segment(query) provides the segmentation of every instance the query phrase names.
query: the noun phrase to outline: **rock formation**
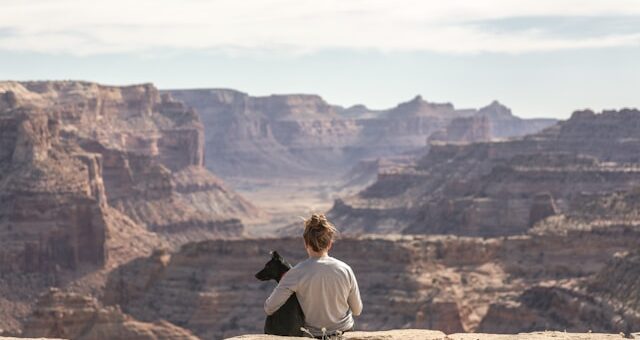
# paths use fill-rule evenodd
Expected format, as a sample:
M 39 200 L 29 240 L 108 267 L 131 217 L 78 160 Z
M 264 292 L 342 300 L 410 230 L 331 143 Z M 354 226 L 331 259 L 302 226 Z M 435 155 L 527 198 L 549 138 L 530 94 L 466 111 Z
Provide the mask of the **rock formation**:
M 528 331 L 546 329 L 597 329 L 610 332 L 620 332 L 628 334 L 640 328 L 640 307 L 638 303 L 640 294 L 638 266 L 638 253 L 634 254 L 618 255 L 596 275 L 576 285 L 565 285 L 565 287 L 538 285 L 524 291 L 516 299 L 508 299 L 491 305 L 478 330 L 483 332 L 510 333 L 516 331 Z
M 195 108 L 201 113 L 206 135 L 206 166 L 225 178 L 262 178 L 266 176 L 290 178 L 294 177 L 337 178 L 361 160 L 395 156 L 408 152 L 422 152 L 430 135 L 437 131 L 444 130 L 457 118 L 476 116 L 490 125 L 494 137 L 519 136 L 537 131 L 554 123 L 554 120 L 523 120 L 512 115 L 510 110 L 497 102 L 479 110 L 461 110 L 448 103 L 442 104 L 427 102 L 419 96 L 386 110 L 373 110 L 361 105 L 345 108 L 329 104 L 316 95 L 274 95 L 263 97 L 253 97 L 239 91 L 219 89 L 204 90 L 173 90 L 165 92 Z M 467 135 L 450 137 L 468 140 L 488 139 L 487 132 L 481 129 Z M 459 120 L 448 130 L 458 130 L 472 120 Z
M 571 118 L 537 134 L 514 140 L 466 144 L 432 144 L 429 153 L 412 165 L 379 174 L 377 182 L 356 195 L 337 200 L 329 215 L 350 233 L 381 233 L 394 232 L 490 236 L 519 234 L 525 232 L 538 221 L 552 214 L 572 212 L 584 194 L 608 194 L 618 191 L 624 191 L 640 185 L 639 133 L 640 111 L 626 109 L 619 111 L 608 111 L 598 114 L 588 111 L 576 112 Z
M 124 213 L 136 222 L 146 226 L 151 230 L 168 234 L 195 229 L 210 235 L 239 235 L 242 231 L 242 224 L 236 219 L 257 217 L 258 212 L 251 204 L 230 190 L 218 179 L 204 169 L 204 131 L 197 114 L 180 102 L 175 101 L 167 94 L 161 96 L 157 89 L 149 84 L 120 87 L 114 87 L 82 82 L 63 81 L 59 82 L 0 82 L 0 90 L 4 99 L 3 107 L 25 106 L 38 108 L 59 125 L 60 137 L 65 143 L 76 145 L 89 156 L 84 156 L 86 164 L 94 162 L 92 189 L 101 188 L 100 199 L 106 198 L 108 204 Z M 28 148 L 20 147 L 15 150 L 13 159 L 29 157 L 37 160 L 47 154 L 29 154 Z M 18 146 L 25 142 L 17 141 Z
M 445 130 L 433 133 L 429 138 L 429 142 L 478 142 L 491 140 L 491 130 L 489 119 L 487 116 L 477 116 L 459 118 L 453 119 L 446 128 Z
M 261 214 L 257 209 L 204 168 L 204 139 L 203 128 L 196 113 L 166 95 L 161 95 L 151 84 L 117 87 L 75 81 L 39 82 L 0 82 L 0 274 L 0 328 L 14 332 L 20 328 L 20 320 L 30 313 L 31 305 L 37 295 L 49 286 L 74 287 L 78 290 L 96 293 L 104 283 L 104 274 L 118 265 L 138 256 L 148 256 L 154 248 L 208 238 L 237 237 L 243 234 L 242 219 L 251 219 Z
M 514 296 L 492 303 L 478 328 L 481 332 L 504 333 L 550 329 L 598 329 L 602 331 L 630 333 L 640 327 L 640 294 L 637 246 L 632 246 L 626 250 L 622 248 L 614 252 L 612 258 L 594 274 L 580 280 L 565 280 L 561 282 L 545 282 L 537 284 Z M 606 196 L 583 197 L 578 209 L 570 216 L 552 216 L 537 224 L 530 233 L 541 236 L 565 238 L 578 234 L 591 234 L 591 238 L 599 237 L 603 240 L 612 233 L 632 235 L 637 228 L 638 214 L 640 203 L 638 191 L 628 193 L 618 193 Z M 589 243 L 586 251 L 612 253 Z
M 87 296 L 71 293 L 65 293 L 56 289 L 52 289 L 39 299 L 32 314 L 27 319 L 22 336 L 31 337 L 51 337 L 84 340 L 96 339 L 149 340 L 168 339 L 197 340 L 197 338 L 188 331 L 167 322 L 160 321 L 153 323 L 140 322 L 123 313 L 116 307 L 101 307 L 95 299 Z
M 494 101 L 479 110 L 476 116 L 485 117 L 488 119 L 489 127 L 492 137 L 502 139 L 522 136 L 536 133 L 556 123 L 554 119 L 546 119 L 542 118 L 536 119 L 520 119 L 514 116 L 511 110 L 498 101 Z
M 542 332 L 526 333 L 503 335 L 480 333 L 459 333 L 447 335 L 441 332 L 427 330 L 411 329 L 396 330 L 369 332 L 349 332 L 344 335 L 344 340 L 589 340 L 640 339 L 640 333 L 629 337 L 620 334 L 588 333 L 547 332 Z M 253 335 L 244 335 L 230 338 L 227 340 L 292 340 L 301 338 L 289 337 L 282 337 L 252 334 Z
M 633 330 L 640 326 L 630 315 L 637 312 L 631 303 L 624 309 L 611 307 L 616 303 L 592 301 L 613 301 L 614 292 L 626 292 L 640 278 L 620 269 L 630 276 L 619 287 L 606 283 L 610 293 L 592 292 L 593 298 L 582 299 L 588 295 L 582 282 L 595 280 L 614 254 L 634 249 L 640 242 L 640 230 L 635 223 L 615 224 L 603 217 L 591 225 L 586 225 L 577 218 L 565 217 L 565 223 L 556 223 L 557 216 L 552 216 L 539 223 L 529 235 L 482 239 L 470 237 L 405 235 L 391 236 L 343 237 L 336 244 L 331 254 L 349 263 L 356 274 L 365 306 L 363 314 L 356 321 L 360 330 L 408 328 L 427 328 L 453 333 L 471 331 L 507 332 L 506 328 L 490 328 L 489 325 L 516 325 L 508 333 L 551 329 L 581 332 L 628 332 L 627 325 Z M 165 320 L 190 330 L 202 338 L 217 338 L 261 331 L 264 320 L 263 303 L 274 285 L 255 280 L 252 275 L 263 266 L 270 250 L 276 250 L 294 263 L 306 258 L 299 238 L 220 240 L 187 244 L 175 253 L 164 251 L 125 265 L 110 274 L 104 296 L 105 305 L 120 305 L 124 311 L 143 321 Z M 514 308 L 515 304 L 535 307 L 534 312 Z M 546 306 L 565 308 L 547 312 Z M 628 321 L 624 325 L 619 322 L 620 318 Z
M 611 303 L 622 307 L 622 309 L 629 311 L 636 310 L 636 316 L 640 316 L 637 312 L 640 312 L 640 280 L 640 251 L 637 250 L 630 253 L 628 252 L 617 255 L 590 283 L 588 287 L 589 292 L 599 295 L 606 299 Z
M 107 258 L 105 243 L 109 222 L 106 217 L 107 203 L 101 176 L 100 156 L 86 153 L 80 149 L 62 145 L 58 139 L 58 122 L 42 112 L 25 109 L 16 109 L 9 113 L 0 115 L 0 123 L 2 136 L 0 162 L 0 231 L 2 247 L 0 251 L 0 271 L 47 272 L 56 268 L 75 269 L 81 263 L 103 265 Z
M 343 171 L 331 173 L 346 185 L 341 190 L 367 185 L 377 173 L 377 182 L 357 194 L 337 201 L 330 217 L 344 232 L 331 254 L 351 264 L 359 281 L 365 306 L 356 323 L 361 330 L 406 329 L 386 332 L 353 332 L 349 339 L 408 338 L 473 339 L 620 338 L 615 336 L 564 333 L 507 335 L 460 333 L 474 331 L 512 333 L 550 329 L 580 332 L 631 333 L 640 327 L 640 300 L 637 246 L 640 242 L 640 191 L 638 111 L 576 112 L 571 119 L 521 139 L 508 139 L 547 126 L 550 121 L 522 121 L 497 102 L 479 110 L 458 110 L 450 104 L 429 103 L 418 97 L 389 110 L 377 111 L 361 106 L 341 108 L 312 95 L 253 97 L 232 90 L 193 90 L 160 92 L 149 84 L 121 87 L 67 81 L 59 82 L 0 82 L 0 327 L 8 334 L 86 339 L 214 339 L 261 331 L 264 320 L 263 303 L 274 283 L 256 281 L 252 275 L 266 263 L 269 250 L 277 250 L 294 263 L 306 258 L 299 237 L 243 239 L 243 223 L 263 215 L 203 166 L 220 171 L 223 176 L 302 177 L 358 165 L 343 178 Z M 202 123 L 195 112 L 175 97 L 202 111 Z M 428 150 L 424 146 L 430 135 L 429 153 L 415 159 Z M 300 233 L 297 223 L 288 232 Z M 405 330 L 411 328 L 426 328 L 438 331 Z

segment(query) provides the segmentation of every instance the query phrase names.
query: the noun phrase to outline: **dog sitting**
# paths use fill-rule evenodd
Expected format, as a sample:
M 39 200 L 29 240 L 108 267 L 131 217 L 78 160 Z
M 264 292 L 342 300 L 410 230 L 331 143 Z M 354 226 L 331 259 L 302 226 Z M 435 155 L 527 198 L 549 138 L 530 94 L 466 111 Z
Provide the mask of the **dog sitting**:
M 303 336 L 301 329 L 304 325 L 304 314 L 296 296 L 295 292 L 278 310 L 271 315 L 267 316 L 265 323 L 264 330 L 265 334 L 285 336 Z M 271 252 L 272 258 L 265 265 L 263 269 L 254 276 L 259 280 L 264 281 L 274 280 L 278 283 L 282 277 L 292 266 L 279 255 L 275 250 Z

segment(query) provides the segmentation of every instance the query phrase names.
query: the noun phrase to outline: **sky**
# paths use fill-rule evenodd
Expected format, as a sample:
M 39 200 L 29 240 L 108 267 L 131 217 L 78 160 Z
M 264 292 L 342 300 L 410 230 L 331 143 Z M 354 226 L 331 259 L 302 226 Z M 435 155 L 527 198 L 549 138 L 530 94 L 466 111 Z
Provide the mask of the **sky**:
M 162 88 L 233 88 L 254 95 L 268 95 L 274 93 L 316 93 L 331 103 L 346 106 L 362 103 L 375 110 L 392 107 L 419 94 L 431 102 L 450 102 L 460 108 L 482 107 L 495 99 L 510 107 L 518 116 L 568 118 L 573 110 L 588 108 L 596 110 L 640 107 L 640 0 L 453 0 L 441 1 L 419 0 L 134 0 L 91 1 L 87 0 L 0 0 L 0 80 L 46 80 L 77 79 L 116 85 L 151 82 Z

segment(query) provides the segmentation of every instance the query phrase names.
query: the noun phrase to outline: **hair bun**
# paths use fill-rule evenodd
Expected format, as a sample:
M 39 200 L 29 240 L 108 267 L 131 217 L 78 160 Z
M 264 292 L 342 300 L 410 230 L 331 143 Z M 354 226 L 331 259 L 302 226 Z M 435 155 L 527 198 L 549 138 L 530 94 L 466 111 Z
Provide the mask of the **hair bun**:
M 305 222 L 305 231 L 303 236 L 306 243 L 312 246 L 315 251 L 319 251 L 328 247 L 328 246 L 334 238 L 337 231 L 333 225 L 328 220 L 324 214 L 318 213 L 313 213 Z
M 310 218 L 308 222 L 308 224 L 309 228 L 314 229 L 322 229 L 324 228 L 327 221 L 326 217 L 322 214 L 313 214 Z

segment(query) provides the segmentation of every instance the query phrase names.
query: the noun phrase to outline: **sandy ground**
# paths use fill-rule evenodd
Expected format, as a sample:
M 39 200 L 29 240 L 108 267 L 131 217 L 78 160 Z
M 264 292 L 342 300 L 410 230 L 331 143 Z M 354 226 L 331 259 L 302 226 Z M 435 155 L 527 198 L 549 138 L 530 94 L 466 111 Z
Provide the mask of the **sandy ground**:
M 296 223 L 300 223 L 313 212 L 327 212 L 333 205 L 334 200 L 345 193 L 339 191 L 337 182 L 319 181 L 320 182 L 297 180 L 287 181 L 283 180 L 266 182 L 259 182 L 244 180 L 226 180 L 233 185 L 234 189 L 270 216 L 267 220 L 259 221 L 249 221 L 245 222 L 247 234 L 252 237 L 263 237 L 274 236 L 277 229 Z

